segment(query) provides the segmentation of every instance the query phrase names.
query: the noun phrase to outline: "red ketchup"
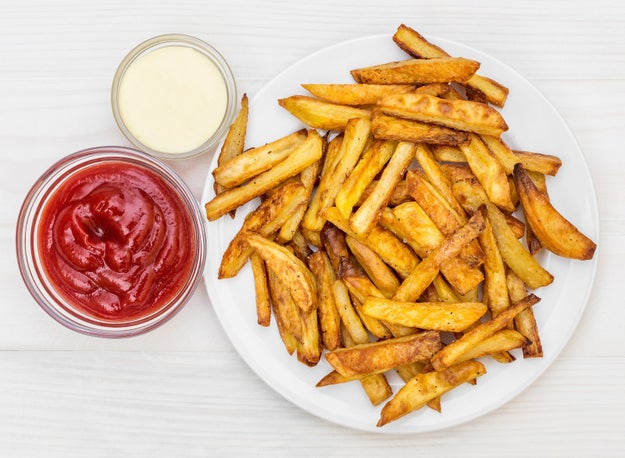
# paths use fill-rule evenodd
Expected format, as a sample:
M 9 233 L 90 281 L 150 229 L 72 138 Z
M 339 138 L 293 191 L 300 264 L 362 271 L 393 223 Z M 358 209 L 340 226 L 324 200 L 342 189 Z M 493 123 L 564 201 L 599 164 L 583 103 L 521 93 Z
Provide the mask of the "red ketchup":
M 54 194 L 43 210 L 39 236 L 43 266 L 49 278 L 66 299 L 85 315 L 114 322 L 123 322 L 147 317 L 160 308 L 179 292 L 192 271 L 196 242 L 191 219 L 182 200 L 157 174 L 142 166 L 119 162 L 92 165 L 71 176 Z

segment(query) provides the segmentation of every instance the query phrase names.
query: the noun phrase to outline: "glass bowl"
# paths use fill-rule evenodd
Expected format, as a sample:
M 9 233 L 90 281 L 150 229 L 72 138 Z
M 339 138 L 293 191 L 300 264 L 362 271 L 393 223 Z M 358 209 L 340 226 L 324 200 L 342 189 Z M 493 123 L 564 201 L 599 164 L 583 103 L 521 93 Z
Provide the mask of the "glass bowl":
M 138 335 L 158 327 L 175 315 L 189 300 L 201 279 L 206 257 L 205 217 L 191 191 L 172 169 L 161 161 L 145 153 L 129 148 L 111 146 L 87 149 L 69 155 L 52 165 L 36 182 L 26 196 L 18 216 L 16 235 L 17 258 L 20 272 L 27 288 L 36 301 L 50 316 L 69 329 L 88 335 L 113 338 Z M 94 196 L 83 191 L 89 184 L 84 177 L 96 171 L 100 172 L 107 167 L 120 175 L 131 177 L 131 183 L 118 193 L 125 195 L 129 188 L 147 202 L 156 202 L 152 216 L 164 208 L 177 208 L 179 226 L 163 224 L 173 222 L 170 216 L 145 219 L 146 225 L 168 235 L 155 237 L 149 240 L 181 239 L 181 235 L 171 235 L 171 229 L 184 230 L 189 241 L 184 244 L 190 250 L 183 261 L 182 256 L 167 258 L 155 249 L 157 242 L 142 242 L 146 248 L 130 248 L 132 262 L 138 259 L 136 270 L 121 270 L 120 278 L 124 279 L 125 272 L 160 272 L 151 289 L 143 288 L 147 293 L 144 304 L 130 312 L 117 315 L 102 314 L 99 309 L 90 309 L 92 302 L 107 312 L 108 291 L 99 296 L 80 295 L 73 290 L 68 294 L 67 285 L 59 279 L 57 272 L 64 272 L 67 256 L 82 249 L 64 250 L 66 227 L 60 223 L 62 237 L 56 238 L 57 222 L 62 220 L 67 202 L 72 204 L 72 223 L 78 220 L 78 234 L 72 241 L 90 240 L 90 246 L 101 247 L 103 243 L 122 243 L 110 236 L 98 238 L 102 233 L 101 229 L 79 231 L 96 225 L 116 231 L 109 234 L 122 233 L 118 226 L 110 228 L 93 217 L 83 219 L 82 214 L 96 215 L 95 211 L 88 213 L 74 210 L 87 207 L 101 210 L 100 202 L 114 202 L 103 210 L 108 212 L 120 221 L 120 213 L 115 213 L 116 194 L 109 200 L 99 198 L 86 205 L 84 195 Z M 148 176 L 159 186 L 150 190 L 144 181 L 132 182 L 136 176 Z M 98 261 L 100 270 L 105 262 L 109 277 L 116 274 L 110 266 L 109 258 L 102 255 Z M 156 266 L 157 260 L 168 259 L 171 267 L 168 271 L 149 265 L 146 258 Z M 137 205 L 123 215 L 145 214 L 147 206 Z M 126 231 L 123 238 L 130 240 L 138 247 L 135 237 L 136 232 Z M 136 228 L 138 223 L 118 224 L 123 229 Z M 179 245 L 172 244 L 169 252 L 181 253 Z M 112 188 L 107 177 L 102 189 L 107 191 Z M 155 254 L 150 259 L 146 254 L 150 249 Z M 157 285 L 166 285 L 171 280 L 170 287 L 157 288 Z M 142 303 L 137 299 L 130 308 Z M 79 272 L 76 278 L 82 278 L 83 272 Z M 101 291 L 99 282 L 97 294 Z M 50 268 L 59 265 L 60 269 Z
M 223 56 L 213 47 L 200 39 L 182 34 L 168 34 L 154 37 L 143 42 L 130 51 L 120 64 L 114 76 L 111 93 L 111 102 L 114 119 L 125 137 L 137 148 L 157 157 L 168 159 L 188 158 L 213 150 L 226 133 L 236 114 L 237 100 L 237 89 L 233 73 Z M 146 62 L 145 58 L 156 51 L 160 51 L 159 61 L 152 55 L 151 72 L 139 73 L 136 63 Z M 127 74 L 136 85 L 133 91 L 122 89 Z M 181 54 L 164 56 L 162 51 L 173 48 L 187 52 L 186 56 Z M 202 86 L 213 77 L 216 89 Z M 203 74 L 207 77 L 193 82 L 193 74 Z M 193 63 L 200 65 L 194 72 L 189 69 Z M 210 127 L 203 120 L 214 117 Z M 189 51 L 196 51 L 208 59 L 198 59 L 198 54 Z M 178 146 L 184 137 L 185 144 Z M 226 99 L 223 107 L 223 96 L 224 92 Z M 218 121 L 223 108 L 223 117 Z M 223 81 L 222 85 L 215 70 Z

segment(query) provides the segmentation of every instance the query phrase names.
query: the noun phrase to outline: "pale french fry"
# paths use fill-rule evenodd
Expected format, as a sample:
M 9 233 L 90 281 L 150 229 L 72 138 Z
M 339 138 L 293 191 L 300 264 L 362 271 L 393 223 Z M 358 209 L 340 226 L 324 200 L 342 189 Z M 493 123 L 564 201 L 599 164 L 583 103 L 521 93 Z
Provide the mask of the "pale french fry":
M 305 207 L 306 201 L 306 192 L 301 183 L 289 182 L 280 187 L 280 189 L 265 200 L 252 212 L 247 215 L 241 228 L 231 241 L 223 255 L 219 269 L 218 278 L 230 278 L 235 276 L 245 264 L 253 250 L 246 241 L 247 232 L 253 232 L 269 238 L 278 231 L 283 224 L 287 221 L 298 208 Z
M 349 219 L 349 224 L 352 230 L 357 234 L 361 236 L 368 234 L 379 219 L 382 209 L 385 208 L 397 184 L 402 178 L 408 166 L 413 160 L 415 148 L 414 144 L 407 142 L 400 142 L 385 168 L 375 188 L 358 209 Z
M 348 289 L 341 280 L 336 280 L 333 284 L 332 290 L 334 295 L 335 303 L 342 322 L 350 336 L 351 336 L 355 343 L 360 344 L 369 342 L 369 336 L 358 315 L 354 308 L 350 298 Z
M 310 230 L 321 230 L 325 221 L 321 214 L 322 210 L 332 205 L 340 187 L 357 163 L 369 139 L 370 133 L 370 120 L 366 118 L 354 118 L 347 123 L 344 136 L 337 157 L 336 163 L 321 176 L 319 184 L 315 192 L 302 222 L 302 226 Z
M 420 59 L 410 59 L 351 70 L 350 73 L 356 82 L 368 84 L 421 84 L 445 82 L 465 82 L 476 72 L 480 65 L 477 61 L 464 58 L 441 57 L 426 60 Z
M 317 307 L 316 287 L 311 273 L 303 262 L 287 249 L 276 243 L 261 236 L 249 233 L 247 236 L 247 241 L 263 259 L 269 269 L 278 274 L 287 286 L 294 301 L 302 311 L 303 313 L 308 314 Z
M 426 331 L 403 337 L 393 338 L 372 343 L 362 344 L 346 348 L 341 348 L 325 354 L 330 365 L 341 374 L 348 377 L 357 375 L 382 373 L 397 367 L 419 361 L 424 362 L 429 360 L 433 354 L 442 348 L 439 332 Z
M 523 354 L 524 358 L 543 357 L 543 352 L 542 345 L 536 320 L 533 312 L 533 308 L 527 308 L 521 312 L 515 317 L 514 322 L 516 329 L 527 338 L 529 342 L 523 348 Z M 518 302 L 527 296 L 527 292 L 526 287 L 522 280 L 511 270 L 507 268 L 506 277 L 510 300 L 513 302 Z
M 315 278 L 317 284 L 318 298 L 318 312 L 323 346 L 329 350 L 333 350 L 340 347 L 341 343 L 340 318 L 335 302 L 334 295 L 332 291 L 333 284 L 336 280 L 336 276 L 329 259 L 325 251 L 319 250 L 312 254 L 308 258 L 308 265 Z
M 463 362 L 438 372 L 429 372 L 417 375 L 405 384 L 383 408 L 377 426 L 380 427 L 426 405 L 428 401 L 439 397 L 457 386 L 474 379 L 486 373 L 486 369 L 482 363 L 473 360 Z
M 434 279 L 438 273 L 442 264 L 452 258 L 458 255 L 463 248 L 470 242 L 475 239 L 484 228 L 485 223 L 483 215 L 481 211 L 477 211 L 466 224 L 456 231 L 443 242 L 424 259 L 418 265 L 402 283 L 393 298 L 395 300 L 409 302 L 415 301 L 425 289 Z
M 375 107 L 385 114 L 418 121 L 431 123 L 463 131 L 499 136 L 508 129 L 506 122 L 497 110 L 486 104 L 464 100 L 448 100 L 424 94 L 408 93 L 390 95 L 379 100 Z
M 247 130 L 247 125 L 249 114 L 249 104 L 247 94 L 243 94 L 239 111 L 236 117 L 229 128 L 221 148 L 217 161 L 218 167 L 223 165 L 244 151 L 245 145 L 245 138 Z M 220 194 L 226 189 L 222 186 L 215 182 L 213 188 L 216 195 Z M 234 212 L 230 214 L 234 218 Z
M 375 104 L 381 98 L 391 94 L 408 92 L 415 89 L 415 85 L 407 84 L 394 85 L 386 84 L 302 84 L 302 87 L 315 96 L 325 101 L 341 105 L 362 106 Z
M 393 155 L 396 147 L 396 143 L 392 141 L 373 140 L 368 150 L 360 159 L 347 179 L 342 184 L 335 198 L 335 205 L 339 210 L 344 218 L 349 218 L 353 208 L 367 188 L 373 181 L 375 177 Z
M 205 204 L 206 215 L 209 221 L 213 221 L 238 207 L 263 194 L 285 180 L 296 175 L 322 157 L 322 139 L 316 131 L 310 130 L 307 139 L 286 158 L 271 169 L 258 175 L 255 179 L 239 187 L 229 189 L 211 200 Z
M 363 305 L 363 310 L 366 314 L 388 322 L 415 328 L 439 331 L 462 332 L 482 317 L 488 309 L 482 302 L 458 302 L 454 303 L 440 302 L 408 302 L 368 297 Z
M 403 118 L 387 115 L 379 110 L 373 110 L 371 115 L 372 125 L 372 132 L 375 138 L 418 143 L 424 143 L 440 145 L 458 145 L 468 142 L 468 133 L 463 131 L 457 130 L 451 128 Z
M 304 128 L 291 134 L 259 147 L 246 150 L 229 161 L 219 166 L 213 170 L 212 174 L 216 182 L 225 188 L 232 188 L 242 184 L 257 175 L 269 169 L 289 156 L 293 151 L 307 139 L 307 133 Z
M 345 105 L 341 105 L 327 102 L 311 97 L 300 95 L 295 95 L 277 100 L 280 105 L 309 127 L 316 129 L 343 131 L 346 127 L 349 120 L 355 118 L 369 118 L 370 114 L 370 110 Z
M 474 347 L 479 343 L 495 334 L 509 325 L 517 314 L 523 310 L 536 304 L 541 299 L 532 294 L 520 301 L 513 304 L 490 320 L 479 324 L 470 330 L 464 333 L 460 338 L 449 344 L 439 351 L 432 359 L 432 365 L 437 370 L 441 370 L 456 363 L 462 355 Z
M 409 193 L 408 184 L 406 180 L 401 180 L 396 186 L 393 193 L 390 198 L 388 203 L 389 207 L 394 207 L 403 203 L 413 200 Z M 378 180 L 373 180 L 370 185 L 367 186 L 356 205 L 356 206 L 360 206 L 375 188 Z
M 398 46 L 408 54 L 414 57 L 426 58 L 427 59 L 431 58 L 444 57 L 449 55 L 443 49 L 429 42 L 421 35 L 413 29 L 403 24 L 401 24 L 392 38 Z M 473 74 L 466 84 L 467 87 L 482 94 L 487 101 L 499 107 L 503 107 L 509 91 L 507 87 L 492 79 L 477 74 Z
M 513 212 L 515 207 L 511 199 L 511 192 L 505 169 L 494 155 L 488 149 L 478 136 L 471 135 L 469 144 L 459 146 L 466 158 L 470 168 L 484 188 L 490 200 L 496 205 L 502 209 L 509 212 Z
M 491 336 L 483 340 L 462 355 L 457 361 L 458 362 L 479 358 L 486 355 L 508 354 L 507 352 L 514 349 L 523 347 L 530 342 L 523 334 L 511 329 L 502 329 Z M 500 362 L 510 362 L 509 358 L 505 357 L 497 360 Z
M 399 281 L 394 273 L 374 251 L 369 248 L 363 243 L 352 237 L 348 236 L 346 240 L 351 252 L 366 272 L 369 277 L 384 296 L 388 297 L 392 297 L 400 285 Z
M 271 314 L 271 302 L 265 265 L 261 257 L 257 253 L 253 253 L 250 257 L 252 271 L 254 280 L 256 299 L 257 321 L 260 326 L 269 326 Z
M 596 244 L 581 232 L 554 208 L 546 194 L 539 190 L 520 164 L 515 167 L 514 178 L 525 216 L 534 233 L 545 248 L 561 256 L 581 260 L 587 260 L 592 258 L 596 248 Z

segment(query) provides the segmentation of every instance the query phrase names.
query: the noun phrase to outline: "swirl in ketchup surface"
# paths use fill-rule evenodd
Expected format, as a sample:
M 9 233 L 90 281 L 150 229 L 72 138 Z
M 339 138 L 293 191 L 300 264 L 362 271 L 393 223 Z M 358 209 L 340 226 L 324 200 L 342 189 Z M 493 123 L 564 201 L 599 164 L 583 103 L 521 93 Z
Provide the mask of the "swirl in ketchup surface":
M 182 200 L 170 186 L 154 172 L 144 167 L 124 162 L 109 162 L 93 165 L 74 174 L 63 183 L 47 203 L 43 212 L 39 235 L 43 266 L 49 278 L 66 299 L 79 311 L 89 316 L 114 322 L 123 322 L 144 318 L 157 311 L 180 291 L 192 270 L 196 244 L 191 218 Z

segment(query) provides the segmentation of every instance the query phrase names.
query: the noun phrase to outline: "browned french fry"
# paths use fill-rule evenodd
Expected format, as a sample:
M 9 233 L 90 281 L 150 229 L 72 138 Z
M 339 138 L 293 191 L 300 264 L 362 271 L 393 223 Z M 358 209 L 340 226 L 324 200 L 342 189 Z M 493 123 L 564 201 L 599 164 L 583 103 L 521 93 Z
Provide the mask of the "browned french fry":
M 486 135 L 482 135 L 481 139 L 491 152 L 499 161 L 503 167 L 507 175 L 512 174 L 515 164 L 520 162 L 520 160 L 500 137 Z
M 372 297 L 368 297 L 363 306 L 363 310 L 366 314 L 388 322 L 421 329 L 440 331 L 462 332 L 478 320 L 487 312 L 487 306 L 480 302 L 458 302 L 454 303 L 440 302 L 406 302 Z
M 221 148 L 217 161 L 218 167 L 221 166 L 243 152 L 245 147 L 245 138 L 247 129 L 247 125 L 249 113 L 249 104 L 247 94 L 243 94 L 241 101 L 241 107 L 236 117 L 229 128 Z M 216 195 L 220 194 L 225 190 L 222 186 L 215 182 L 213 188 Z M 234 217 L 234 212 L 231 212 L 231 217 Z
M 335 204 L 345 219 L 349 218 L 352 212 L 354 206 L 379 172 L 389 160 L 392 156 L 396 148 L 396 143 L 392 141 L 373 140 L 367 152 L 363 154 L 351 173 L 341 186 L 335 198 Z
M 382 373 L 397 367 L 419 361 L 424 362 L 429 360 L 433 354 L 442 348 L 439 332 L 427 331 L 407 336 L 395 338 L 338 349 L 326 354 L 326 358 L 333 368 L 343 375 L 349 377 L 357 375 Z
M 309 366 L 313 366 L 317 365 L 320 359 L 322 351 L 321 338 L 320 338 L 317 309 L 314 309 L 307 313 L 301 313 L 303 332 L 302 340 L 298 342 L 297 351 L 297 357 L 299 361 Z
M 358 315 L 354 308 L 350 298 L 348 289 L 341 280 L 336 280 L 333 284 L 332 290 L 334 295 L 335 302 L 337 310 L 341 318 L 341 320 L 347 331 L 356 344 L 360 344 L 369 342 L 369 336 Z
M 296 175 L 322 157 L 322 139 L 316 131 L 310 130 L 307 139 L 286 158 L 271 169 L 258 175 L 255 179 L 239 187 L 229 189 L 206 203 L 205 208 L 207 218 L 212 221 L 245 203 L 263 194 L 285 180 Z
M 295 95 L 277 100 L 280 105 L 305 124 L 310 127 L 315 129 L 343 131 L 350 119 L 363 117 L 368 119 L 370 115 L 370 110 L 345 105 L 341 105 L 327 102 L 311 97 L 300 95 Z
M 377 426 L 380 427 L 426 405 L 428 401 L 439 397 L 457 386 L 474 379 L 486 373 L 484 365 L 477 361 L 472 360 L 459 363 L 442 371 L 419 374 L 405 384 L 383 408 Z
M 581 232 L 555 209 L 545 194 L 539 190 L 520 164 L 515 167 L 514 176 L 516 186 L 526 218 L 533 231 L 543 246 L 558 255 L 579 260 L 587 260 L 592 258 L 596 248 L 596 244 Z
M 357 163 L 369 139 L 370 133 L 370 122 L 368 118 L 355 118 L 348 121 L 335 164 L 330 164 L 329 169 L 321 176 L 319 184 L 315 192 L 302 222 L 302 226 L 310 230 L 320 231 L 326 221 L 321 214 L 322 210 L 332 205 L 340 187 Z
M 325 101 L 341 105 L 362 106 L 375 104 L 377 100 L 387 95 L 398 93 L 408 92 L 414 90 L 416 86 L 409 84 L 390 85 L 388 84 L 302 84 L 302 87 L 315 96 Z
M 507 352 L 514 349 L 523 347 L 529 343 L 528 339 L 520 333 L 511 329 L 502 329 L 491 336 L 483 340 L 461 355 L 457 362 L 479 358 L 486 355 L 509 355 Z M 503 358 L 498 358 L 498 362 L 512 362 L 509 358 L 504 356 Z
M 304 263 L 287 249 L 276 243 L 261 236 L 249 233 L 246 238 L 248 242 L 264 260 L 268 268 L 281 277 L 286 285 L 294 301 L 302 311 L 303 313 L 308 314 L 317 307 L 316 287 L 312 275 Z
M 468 133 L 463 131 L 457 130 L 451 128 L 414 120 L 404 119 L 399 117 L 387 115 L 378 110 L 373 110 L 371 115 L 372 125 L 372 132 L 375 138 L 418 143 L 424 143 L 440 145 L 459 145 L 468 141 Z
M 261 257 L 256 253 L 252 253 L 250 258 L 254 281 L 256 297 L 257 321 L 260 326 L 269 326 L 271 314 L 271 302 L 265 265 Z
M 477 61 L 464 58 L 441 57 L 426 60 L 420 59 L 410 59 L 351 70 L 351 74 L 356 82 L 370 84 L 421 84 L 445 82 L 465 82 L 476 72 L 480 65 Z
M 271 299 L 271 303 L 281 336 L 287 350 L 291 355 L 297 349 L 297 343 L 301 341 L 303 337 L 303 327 L 298 307 L 293 300 L 286 286 L 273 271 L 267 269 L 267 275 L 268 283 Z
M 511 212 L 516 209 L 511 199 L 511 192 L 505 169 L 494 155 L 488 149 L 478 136 L 471 135 L 469 144 L 459 146 L 465 156 L 471 169 L 484 188 L 490 200 L 497 206 L 506 211 Z
M 373 337 L 381 340 L 385 340 L 393 337 L 393 334 L 389 328 L 382 322 L 376 318 L 365 314 L 362 307 L 362 302 L 353 295 L 351 285 L 346 282 L 345 283 L 352 296 L 352 302 L 354 307 L 364 326 Z
M 390 95 L 379 100 L 375 107 L 386 114 L 412 120 L 437 124 L 454 129 L 482 134 L 499 136 L 508 129 L 506 122 L 497 110 L 486 104 L 464 100 L 448 100 L 424 94 L 408 93 Z
M 543 353 L 542 345 L 535 317 L 533 312 L 533 308 L 527 308 L 521 312 L 515 317 L 514 322 L 516 329 L 527 338 L 529 342 L 523 348 L 523 354 L 524 358 L 542 357 Z M 514 302 L 518 302 L 527 296 L 527 291 L 524 283 L 512 270 L 508 269 L 506 273 L 506 277 L 510 300 Z
M 437 370 L 441 370 L 454 364 L 460 359 L 462 355 L 474 347 L 482 341 L 508 326 L 517 314 L 523 310 L 536 304 L 541 299 L 532 294 L 509 307 L 490 320 L 486 322 L 481 323 L 463 334 L 460 338 L 449 344 L 439 351 L 432 359 L 432 365 Z
M 318 298 L 318 310 L 322 341 L 325 347 L 329 350 L 333 350 L 340 347 L 341 343 L 340 318 L 335 302 L 334 295 L 332 291 L 333 284 L 336 280 L 336 276 L 329 259 L 325 251 L 319 250 L 312 254 L 308 258 L 308 265 L 315 278 L 317 284 Z
M 352 253 L 363 268 L 367 273 L 369 277 L 384 296 L 388 297 L 392 297 L 400 285 L 399 281 L 394 273 L 374 251 L 369 248 L 363 243 L 352 237 L 348 236 L 346 241 Z
M 403 203 L 413 200 L 409 193 L 408 184 L 406 180 L 401 180 L 396 186 L 392 195 L 389 201 L 389 207 L 394 207 Z M 377 180 L 373 180 L 367 187 L 356 204 L 356 206 L 361 205 L 368 196 L 373 190 L 377 184 Z
M 216 182 L 225 188 L 232 188 L 242 184 L 257 175 L 269 169 L 289 156 L 293 151 L 307 139 L 307 133 L 304 128 L 291 134 L 259 147 L 246 150 L 229 161 L 219 166 L 213 170 L 212 174 Z
M 391 157 L 373 191 L 362 204 L 357 211 L 353 213 L 349 219 L 349 224 L 352 230 L 357 234 L 361 236 L 368 234 L 379 219 L 382 209 L 385 208 L 397 184 L 402 178 L 408 166 L 413 160 L 415 148 L 414 144 L 406 142 L 400 142 Z
M 563 162 L 558 157 L 551 155 L 517 150 L 513 150 L 513 154 L 517 157 L 525 169 L 548 175 L 555 176 Z
M 447 238 L 420 263 L 403 282 L 393 298 L 394 300 L 410 302 L 415 301 L 425 289 L 434 279 L 438 273 L 442 264 L 452 258 L 458 255 L 463 248 L 470 242 L 475 239 L 484 228 L 485 223 L 482 211 L 478 210 L 465 225 L 460 228 Z
M 486 304 L 491 312 L 492 316 L 496 316 L 502 311 L 509 307 L 510 304 L 506 279 L 505 266 L 489 221 L 487 218 L 484 231 L 479 236 L 480 243 L 485 254 L 484 271 L 483 300 Z
M 401 24 L 392 38 L 400 48 L 413 57 L 428 58 L 444 57 L 449 55 L 443 49 L 429 42 L 421 35 L 413 29 L 403 24 Z M 474 74 L 466 83 L 467 88 L 482 94 L 487 101 L 501 108 L 504 104 L 509 91 L 506 87 L 494 80 L 477 74 Z

